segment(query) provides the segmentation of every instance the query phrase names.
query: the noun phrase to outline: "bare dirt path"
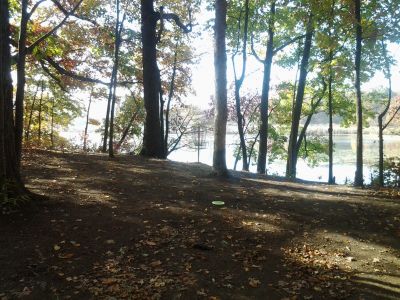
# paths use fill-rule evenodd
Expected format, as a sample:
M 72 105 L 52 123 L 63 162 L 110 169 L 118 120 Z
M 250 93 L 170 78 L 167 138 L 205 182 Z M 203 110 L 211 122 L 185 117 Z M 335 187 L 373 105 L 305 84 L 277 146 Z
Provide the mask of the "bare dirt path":
M 23 213 L 0 216 L 0 299 L 24 298 L 29 299 L 339 299 L 400 299 L 400 200 L 398 195 L 388 196 L 367 190 L 317 184 L 293 183 L 235 171 L 229 179 L 222 180 L 212 177 L 210 167 L 199 164 L 186 164 L 133 157 L 118 157 L 112 160 L 100 155 L 67 154 L 47 152 L 32 152 L 25 157 L 24 171 L 28 185 L 33 191 L 47 195 L 51 199 Z M 210 203 L 216 200 L 224 201 L 225 205 L 218 207 Z

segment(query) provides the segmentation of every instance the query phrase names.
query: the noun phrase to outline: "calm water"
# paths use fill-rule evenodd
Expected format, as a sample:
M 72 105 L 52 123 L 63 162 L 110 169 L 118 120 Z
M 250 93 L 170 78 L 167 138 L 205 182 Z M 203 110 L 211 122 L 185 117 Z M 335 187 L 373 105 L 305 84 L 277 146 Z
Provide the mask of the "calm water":
M 353 181 L 355 171 L 356 149 L 356 135 L 334 135 L 334 167 L 333 171 L 336 178 L 336 182 L 342 184 L 348 180 Z M 370 177 L 378 160 L 378 137 L 373 135 L 364 136 L 364 178 L 366 183 L 370 183 Z M 311 167 L 307 165 L 305 161 L 299 159 L 297 167 L 297 177 L 302 179 L 309 180 L 326 182 L 328 177 L 328 163 L 324 162 L 316 167 Z M 182 148 L 172 153 L 168 158 L 172 160 L 184 162 L 197 162 L 197 149 Z M 385 150 L 385 156 L 389 157 L 400 156 L 400 136 L 384 136 Z M 213 145 L 212 136 L 206 136 L 205 148 L 200 150 L 200 162 L 205 164 L 212 165 L 212 149 Z M 227 135 L 227 162 L 228 168 L 233 169 L 235 159 L 233 155 L 233 151 L 235 147 L 236 136 L 232 135 Z M 268 173 L 284 176 L 286 167 L 286 161 L 276 161 L 268 167 Z M 250 171 L 255 172 L 257 167 L 254 161 L 250 167 Z M 237 170 L 242 169 L 240 160 L 237 165 Z

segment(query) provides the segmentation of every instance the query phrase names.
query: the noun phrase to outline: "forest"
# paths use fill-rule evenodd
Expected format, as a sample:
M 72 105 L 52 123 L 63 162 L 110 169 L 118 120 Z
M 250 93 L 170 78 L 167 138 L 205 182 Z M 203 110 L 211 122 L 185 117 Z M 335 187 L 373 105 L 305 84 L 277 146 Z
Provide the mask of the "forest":
M 390 148 L 387 143 L 400 137 L 400 0 L 187 0 L 143 0 L 139 2 L 122 0 L 0 0 L 0 299 L 386 299 L 398 299 L 400 294 L 400 153 L 396 143 Z M 346 176 L 346 185 L 336 181 L 343 169 L 338 166 L 344 155 L 337 146 L 342 133 L 355 138 L 350 153 L 354 168 Z M 302 180 L 305 164 L 312 167 L 327 165 L 323 182 Z M 192 151 L 198 162 L 184 163 L 185 151 Z M 200 162 L 200 151 L 207 148 L 209 165 Z M 285 166 L 284 177 L 274 172 L 276 162 Z M 370 157 L 367 149 L 372 147 L 377 154 Z

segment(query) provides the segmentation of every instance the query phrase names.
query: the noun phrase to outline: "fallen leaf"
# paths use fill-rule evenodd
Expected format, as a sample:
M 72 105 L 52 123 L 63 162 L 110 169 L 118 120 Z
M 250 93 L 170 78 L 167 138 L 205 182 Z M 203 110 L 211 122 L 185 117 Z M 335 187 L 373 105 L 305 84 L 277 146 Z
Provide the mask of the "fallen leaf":
M 254 288 L 260 287 L 259 286 L 261 283 L 258 279 L 254 278 L 249 278 L 249 285 Z

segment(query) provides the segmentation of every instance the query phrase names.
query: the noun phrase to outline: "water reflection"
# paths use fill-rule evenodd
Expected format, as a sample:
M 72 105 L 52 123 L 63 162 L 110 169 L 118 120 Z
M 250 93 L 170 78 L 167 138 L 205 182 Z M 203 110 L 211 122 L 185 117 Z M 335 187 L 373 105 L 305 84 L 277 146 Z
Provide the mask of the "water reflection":
M 337 183 L 341 184 L 354 180 L 356 153 L 356 135 L 334 135 L 334 174 Z M 371 175 L 378 160 L 378 137 L 374 135 L 366 135 L 364 138 L 364 179 L 366 183 L 370 182 Z M 304 160 L 299 160 L 297 170 L 297 177 L 302 179 L 325 182 L 328 180 L 328 163 L 325 162 L 316 167 L 309 167 Z M 384 136 L 384 149 L 386 157 L 400 156 L 400 136 Z M 172 160 L 184 162 L 197 162 L 197 149 L 182 148 L 172 153 L 168 158 Z M 205 143 L 206 147 L 200 150 L 200 162 L 205 164 L 212 165 L 212 150 L 213 144 L 212 135 L 207 135 Z M 237 135 L 227 135 L 227 167 L 233 169 L 235 159 L 233 155 Z M 285 175 L 286 161 L 277 161 L 268 166 L 268 173 L 283 176 Z M 250 171 L 255 172 L 257 168 L 254 161 L 250 166 Z M 238 168 L 242 164 L 238 162 Z

